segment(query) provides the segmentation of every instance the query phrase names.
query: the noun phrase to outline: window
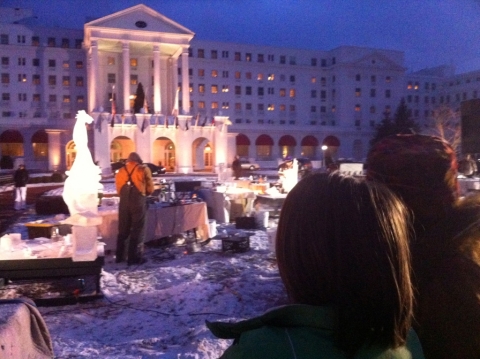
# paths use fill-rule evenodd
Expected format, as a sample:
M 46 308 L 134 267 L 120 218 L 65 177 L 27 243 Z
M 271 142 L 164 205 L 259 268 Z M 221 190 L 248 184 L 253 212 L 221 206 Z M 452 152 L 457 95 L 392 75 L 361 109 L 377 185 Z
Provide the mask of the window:
M 211 93 L 213 94 L 217 94 L 218 92 L 218 85 L 211 85 Z
M 54 59 L 49 59 L 48 62 L 48 67 L 51 68 L 55 68 L 56 66 L 56 60 Z
M 324 90 L 323 89 L 320 93 L 320 97 L 322 101 L 325 101 L 326 99 L 326 91 Z
M 56 84 L 56 76 L 54 75 L 49 75 L 48 78 L 48 84 L 51 86 L 55 86 Z
M 272 73 L 270 74 L 268 74 L 267 80 L 269 81 L 273 81 L 275 79 L 275 75 Z
M 259 113 L 263 113 L 264 111 L 264 104 L 260 104 L 262 103 L 258 104 L 257 105 L 257 109 Z
M 78 69 L 82 69 L 83 67 L 83 61 L 76 61 L 76 68 Z
M 391 76 L 386 76 L 385 81 L 387 82 L 385 83 L 390 83 L 391 81 Z
M 2 93 L 2 101 L 10 101 L 10 93 Z
M 263 79 L 263 74 L 261 73 L 260 72 L 257 76 L 257 80 L 260 81 L 264 80 Z
M 133 85 L 137 85 L 138 83 L 138 75 L 134 74 L 131 74 L 130 77 L 130 84 Z
M 241 95 L 241 86 L 235 86 L 235 95 Z
M 222 109 L 229 109 L 229 102 L 222 102 Z
M 241 72 L 240 71 L 236 71 L 235 74 L 235 79 L 241 79 Z
M 62 39 L 61 47 L 64 48 L 69 48 L 70 46 L 70 42 L 68 38 L 62 38 Z
M 321 85 L 322 87 L 326 86 L 326 77 L 321 77 Z
M 274 88 L 272 87 L 268 87 L 268 92 L 266 92 L 270 95 L 274 95 Z
M 281 55 L 280 58 L 280 64 L 285 64 L 286 62 L 286 57 L 285 55 Z
M 355 111 L 357 112 L 361 111 L 361 105 L 360 104 L 356 104 L 355 107 Z
M 317 59 L 315 58 L 311 58 L 311 66 L 317 66 Z
M 311 106 L 310 112 L 312 113 L 316 113 L 317 107 L 315 106 Z
M 246 86 L 246 87 L 245 91 L 246 95 L 252 95 L 252 87 L 250 86 Z
M 49 95 L 49 102 L 52 103 L 56 103 L 57 99 L 57 96 L 53 94 Z
M 229 71 L 224 70 L 223 72 L 222 70 L 222 78 L 228 78 L 229 76 Z
M 376 84 L 376 76 L 375 75 L 371 75 L 371 84 L 374 85 Z
M 275 105 L 273 104 L 268 104 L 267 109 L 269 111 L 274 111 L 275 107 Z
M 81 49 L 82 47 L 83 40 L 81 39 L 75 39 L 75 48 L 77 49 Z
M 107 59 L 107 65 L 112 66 L 113 64 L 114 66 L 116 62 L 115 61 L 115 57 L 111 56 L 108 56 Z
M 385 97 L 387 98 L 391 98 L 391 91 L 392 90 L 388 89 L 386 90 L 385 91 Z
M 229 51 L 222 51 L 222 58 L 228 58 L 229 56 Z
M 285 97 L 286 95 L 286 90 L 285 88 L 281 88 L 279 92 L 280 97 Z
M 33 94 L 32 101 L 35 102 L 40 102 L 41 100 L 41 95 L 39 94 Z
M 294 105 L 289 105 L 289 111 L 291 112 L 295 112 L 296 110 L 296 106 Z
M 19 57 L 17 62 L 19 66 L 25 66 L 26 64 L 26 58 L 22 57 Z
M 264 96 L 264 88 L 262 87 L 258 87 L 257 90 L 257 95 L 260 96 Z
M 361 88 L 356 88 L 355 91 L 355 97 L 361 97 Z
M 211 109 L 218 109 L 219 107 L 218 102 L 215 101 L 211 103 Z
M 8 45 L 9 43 L 9 38 L 8 34 L 0 34 L 0 44 L 4 45 Z
M 292 65 L 296 65 L 296 57 L 294 56 L 290 56 L 289 59 L 289 64 Z
M 32 36 L 31 41 L 31 45 L 34 46 L 39 46 L 40 42 L 39 36 Z
M 84 103 L 84 96 L 80 95 L 78 96 L 77 97 L 77 103 Z
M 264 62 L 264 55 L 262 54 L 258 54 L 257 57 L 257 62 L 262 63 Z
M 251 62 L 252 60 L 252 54 L 250 53 L 246 53 L 245 60 L 247 62 Z
M 211 59 L 217 59 L 218 55 L 218 54 L 217 50 L 211 50 Z
M 68 61 L 63 61 L 63 65 L 62 65 L 64 69 L 69 69 L 70 67 L 70 65 Z
M 130 67 L 135 68 L 138 66 L 138 59 L 136 58 L 130 58 Z
M 65 86 L 70 86 L 70 76 L 63 76 L 62 79 L 62 85 Z
M 361 75 L 360 74 L 356 74 L 355 79 L 357 81 L 361 81 Z
M 250 72 L 246 72 L 245 77 L 247 79 L 252 79 L 252 73 Z
M 227 85 L 222 85 L 222 92 L 224 93 L 228 93 L 229 91 L 229 86 Z
M 200 94 L 204 94 L 205 92 L 205 84 L 199 84 L 198 87 L 198 91 Z
M 235 111 L 241 111 L 242 107 L 242 104 L 237 102 L 236 104 L 235 102 Z
M 63 103 L 70 103 L 71 99 L 70 100 L 70 95 L 64 95 L 63 98 Z
M 107 82 L 110 84 L 115 84 L 116 82 L 116 74 L 114 73 L 108 73 L 107 76 Z
M 289 94 L 289 96 L 290 98 L 294 98 L 296 96 L 296 92 L 295 89 L 290 89 Z
M 56 42 L 54 37 L 48 37 L 47 42 L 47 46 L 50 47 L 54 47 L 56 46 Z
M 293 83 L 295 82 L 295 75 L 290 75 L 290 82 Z
M 40 75 L 36 74 L 38 75 L 33 75 L 32 78 L 32 84 L 35 85 L 40 85 Z
M 25 74 L 18 74 L 18 82 L 27 82 L 27 75 Z
M 199 101 L 198 104 L 198 108 L 201 109 L 205 109 L 205 102 L 203 101 Z
M 251 111 L 252 109 L 252 104 L 250 103 L 246 103 L 246 107 L 245 105 L 247 111 Z
M 284 111 L 286 111 L 286 105 L 284 104 L 280 104 L 279 109 L 279 110 L 283 112 Z
M 197 57 L 199 58 L 203 58 L 205 57 L 204 53 L 204 49 L 198 49 L 197 52 Z
M 311 98 L 316 98 L 317 96 L 317 91 L 315 90 L 311 90 Z
M 234 55 L 234 60 L 237 61 L 241 61 L 241 53 L 239 52 L 235 52 Z
M 9 57 L 2 57 L 1 60 L 1 65 L 4 66 L 8 66 L 9 64 Z

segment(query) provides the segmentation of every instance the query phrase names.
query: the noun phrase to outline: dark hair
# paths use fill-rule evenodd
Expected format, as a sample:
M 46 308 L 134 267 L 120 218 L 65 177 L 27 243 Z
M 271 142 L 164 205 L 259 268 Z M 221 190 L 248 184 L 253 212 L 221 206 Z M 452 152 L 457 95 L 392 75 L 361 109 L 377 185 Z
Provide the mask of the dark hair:
M 388 348 L 395 348 L 404 344 L 411 324 L 413 295 L 410 277 L 410 257 L 408 247 L 407 210 L 400 200 L 383 185 L 337 174 L 326 174 L 316 173 L 302 179 L 289 193 L 282 208 L 278 229 L 276 248 L 279 271 L 289 297 L 294 303 L 333 307 L 337 314 L 336 345 L 351 357 L 364 345 L 378 345 Z
M 127 161 L 131 161 L 138 162 L 140 164 L 144 163 L 143 162 L 139 154 L 135 152 L 131 152 L 128 157 L 127 160 Z

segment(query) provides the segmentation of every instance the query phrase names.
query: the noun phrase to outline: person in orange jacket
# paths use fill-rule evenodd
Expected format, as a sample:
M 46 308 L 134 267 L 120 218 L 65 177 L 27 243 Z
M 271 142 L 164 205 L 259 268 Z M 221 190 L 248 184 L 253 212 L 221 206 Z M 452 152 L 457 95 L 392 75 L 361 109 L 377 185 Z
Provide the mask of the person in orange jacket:
M 143 257 L 144 247 L 145 223 L 147 208 L 146 197 L 153 192 L 154 186 L 151 171 L 147 166 L 143 165 L 143 161 L 136 152 L 132 152 L 128 157 L 125 166 L 120 169 L 116 175 L 115 181 L 117 192 L 120 196 L 119 209 L 119 221 L 116 251 L 116 262 L 119 263 L 127 260 L 127 265 L 141 264 L 146 261 Z

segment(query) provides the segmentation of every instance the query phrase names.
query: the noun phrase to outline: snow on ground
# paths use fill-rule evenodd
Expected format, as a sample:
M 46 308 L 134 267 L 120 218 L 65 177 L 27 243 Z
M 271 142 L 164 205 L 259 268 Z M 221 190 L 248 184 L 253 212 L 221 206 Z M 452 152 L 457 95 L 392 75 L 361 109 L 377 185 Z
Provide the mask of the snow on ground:
M 185 246 L 173 244 L 168 246 L 147 246 L 145 255 L 149 262 L 142 265 L 128 267 L 125 263 L 115 264 L 112 255 L 107 256 L 101 279 L 101 287 L 105 298 L 87 303 L 54 307 L 39 307 L 51 334 L 56 358 L 218 358 L 231 342 L 217 339 L 206 329 L 205 320 L 237 321 L 257 315 L 274 306 L 285 304 L 287 299 L 265 231 L 256 230 L 250 238 L 250 251 L 243 253 L 222 253 L 220 240 L 212 240 L 195 253 L 187 254 Z M 11 231 L 25 233 L 25 223 L 37 218 L 31 210 L 14 225 Z M 15 295 L 15 288 L 0 290 L 4 296 Z M 220 230 L 234 231 L 232 225 L 222 225 Z M 27 238 L 26 234 L 22 234 L 22 238 Z

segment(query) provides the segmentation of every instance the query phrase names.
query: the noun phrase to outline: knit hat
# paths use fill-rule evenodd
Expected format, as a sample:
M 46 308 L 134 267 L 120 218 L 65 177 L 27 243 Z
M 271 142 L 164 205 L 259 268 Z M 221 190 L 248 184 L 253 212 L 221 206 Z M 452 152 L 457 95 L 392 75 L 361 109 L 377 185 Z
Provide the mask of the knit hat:
M 371 148 L 367 158 L 367 180 L 374 180 L 384 183 L 405 201 L 407 205 L 413 212 L 415 221 L 428 226 L 445 217 L 447 211 L 451 208 L 458 198 L 457 163 L 455 152 L 447 142 L 438 137 L 413 134 L 401 134 L 383 138 Z

